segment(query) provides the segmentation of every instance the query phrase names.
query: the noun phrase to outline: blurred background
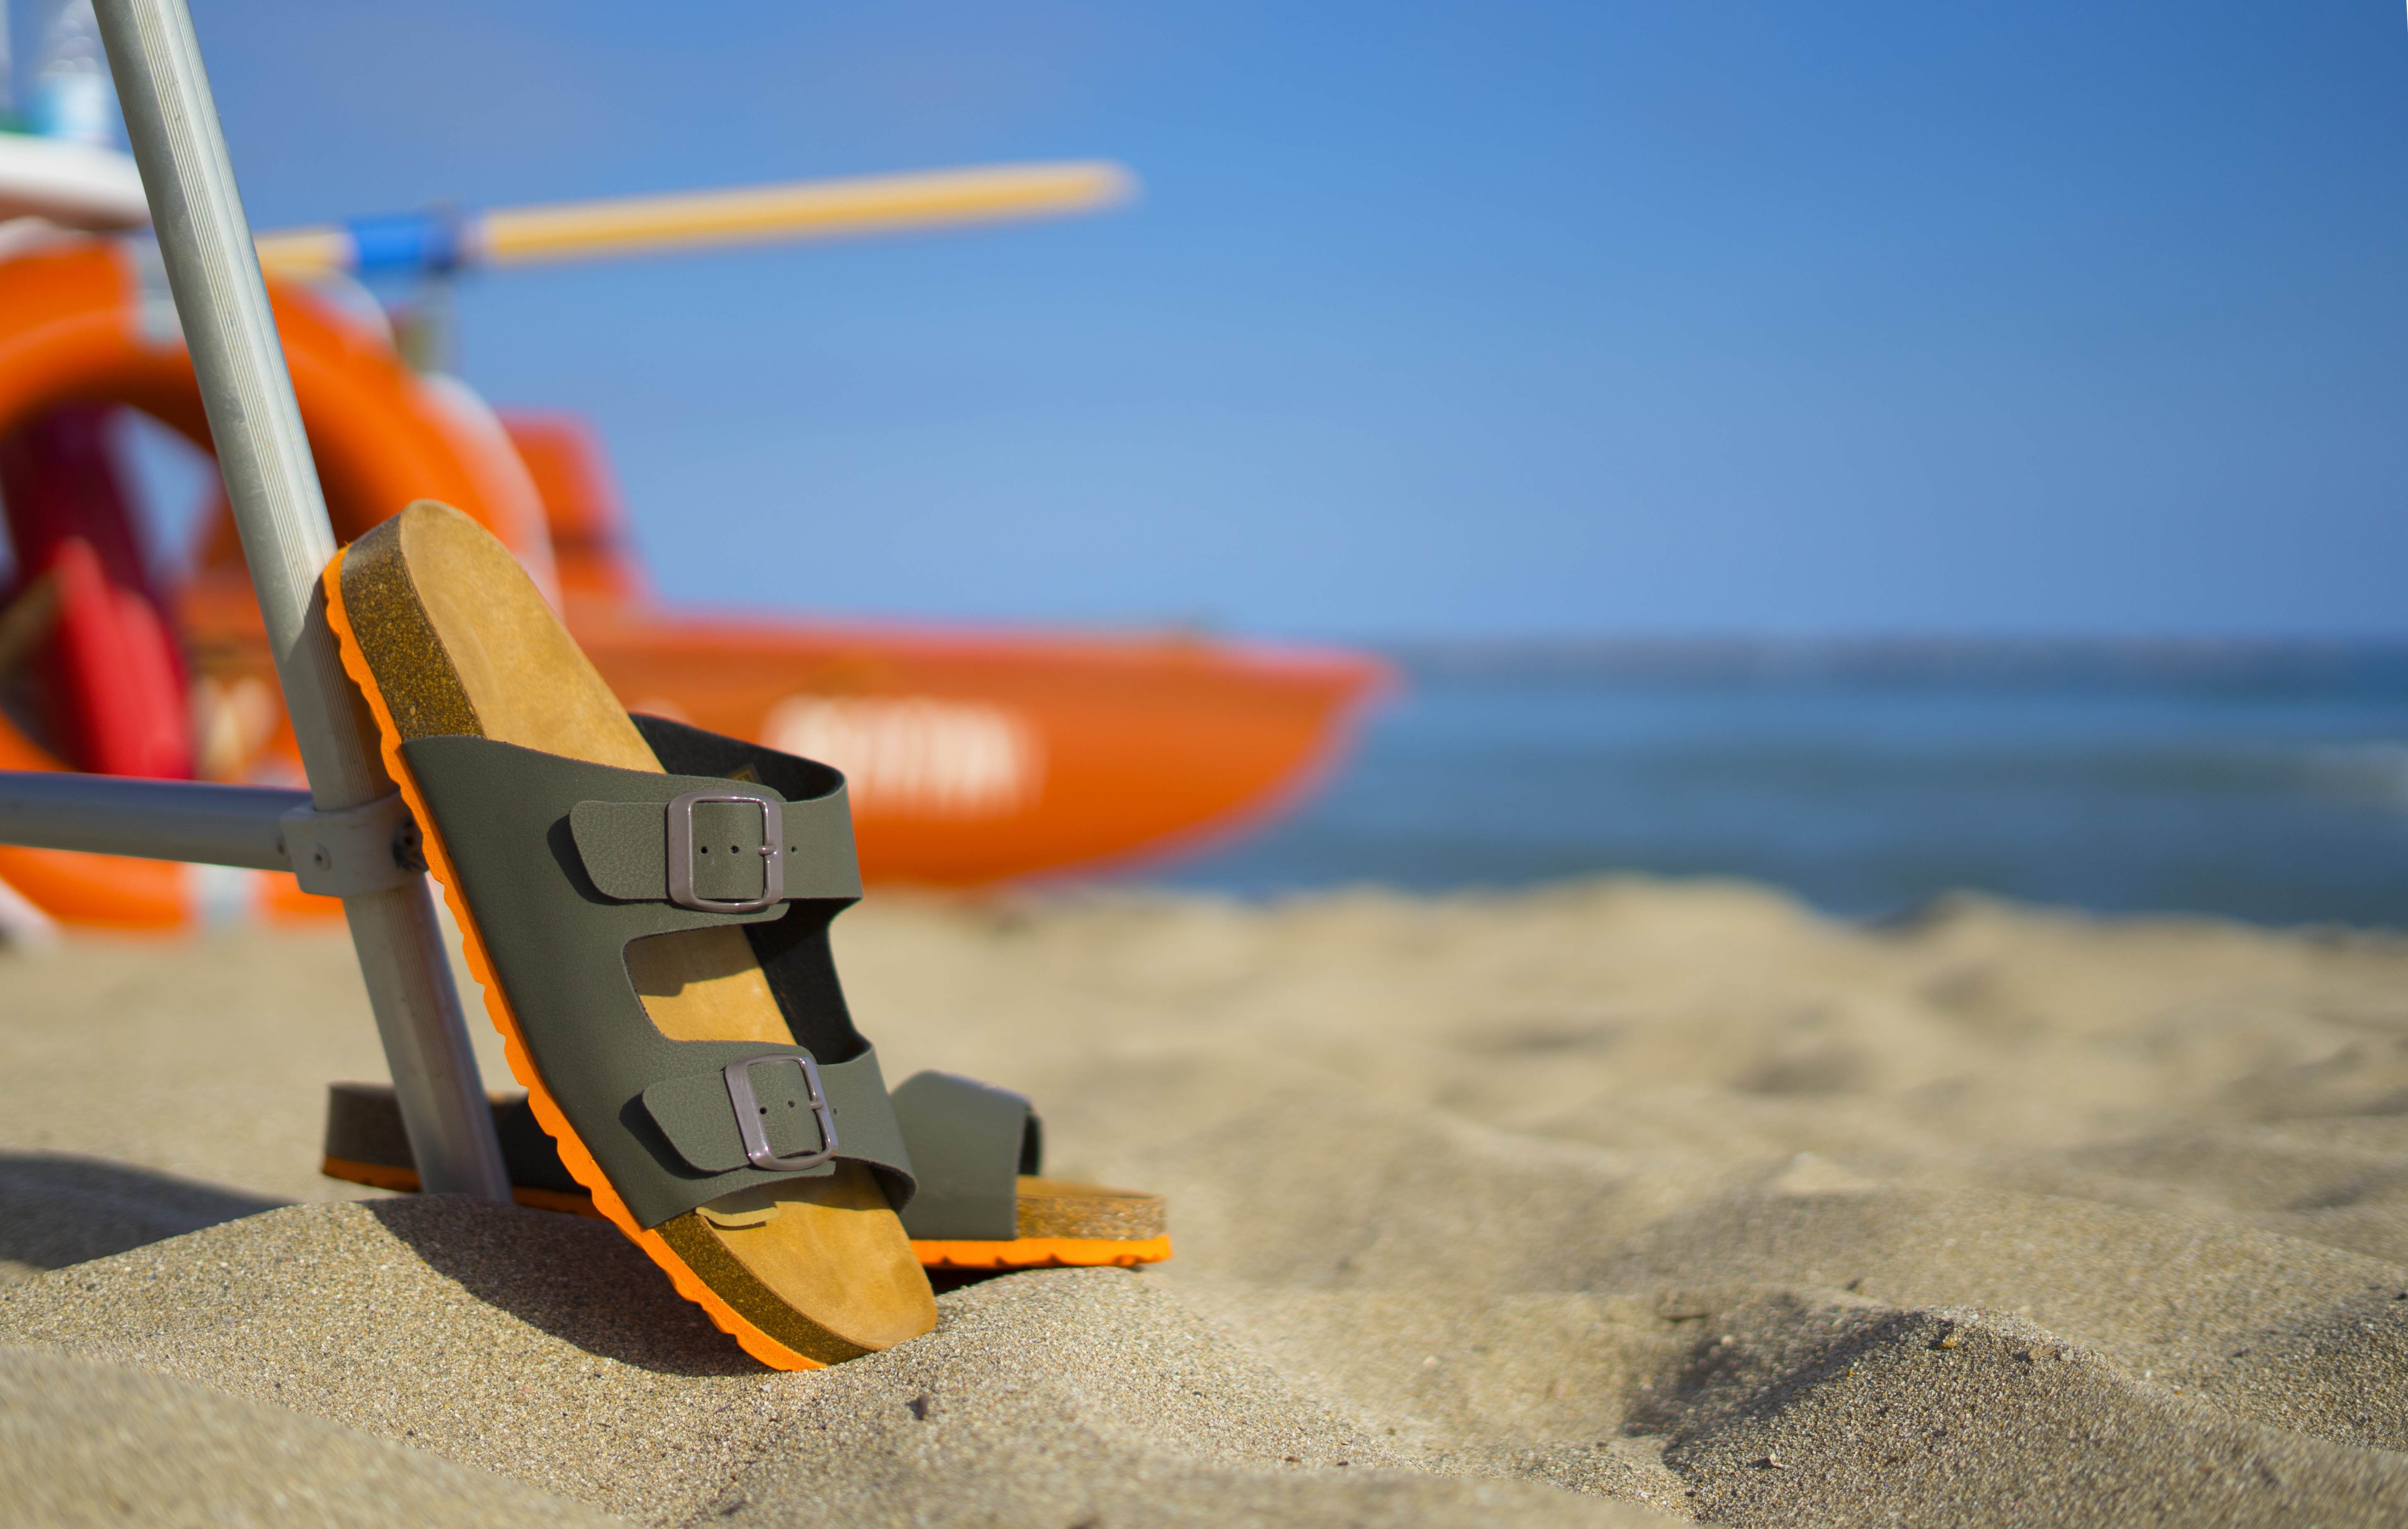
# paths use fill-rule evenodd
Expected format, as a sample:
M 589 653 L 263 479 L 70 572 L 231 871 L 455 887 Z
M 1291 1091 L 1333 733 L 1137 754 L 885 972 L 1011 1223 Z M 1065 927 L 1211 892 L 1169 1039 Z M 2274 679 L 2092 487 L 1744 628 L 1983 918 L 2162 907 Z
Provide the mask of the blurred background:
M 1107 217 L 978 232 L 497 273 L 459 289 L 455 368 L 488 399 L 573 410 L 596 421 L 622 474 L 633 539 L 663 598 L 681 606 L 1303 640 L 1381 654 L 1401 677 L 1346 754 L 1269 826 L 1113 868 L 1114 876 L 1261 894 L 1371 880 L 1436 890 L 1622 871 L 1756 876 L 1845 915 L 1882 916 L 1961 887 L 2104 910 L 2200 910 L 2274 922 L 2408 919 L 2408 31 L 2392 5 L 1742 3 L 795 7 L 194 0 L 242 189 L 260 227 L 449 202 L 474 207 L 1002 160 L 1110 157 L 1142 177 L 1142 199 Z M 782 551 L 730 566 L 730 537 Z

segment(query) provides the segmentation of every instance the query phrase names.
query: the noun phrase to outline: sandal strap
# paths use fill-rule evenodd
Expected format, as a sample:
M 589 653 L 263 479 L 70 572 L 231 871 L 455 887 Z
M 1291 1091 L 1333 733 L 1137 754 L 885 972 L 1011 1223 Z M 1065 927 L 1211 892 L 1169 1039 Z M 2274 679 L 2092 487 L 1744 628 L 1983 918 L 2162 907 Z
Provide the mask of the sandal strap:
M 640 807 L 663 836 L 665 889 L 666 806 L 690 792 L 726 793 L 729 780 L 615 769 L 462 733 L 409 739 L 400 748 L 538 1075 L 640 1227 L 652 1228 L 731 1192 L 834 1171 L 824 1160 L 804 1168 L 761 1166 L 744 1147 L 725 1075 L 731 1063 L 766 1057 L 811 1059 L 839 1142 L 833 1157 L 870 1166 L 893 1205 L 907 1204 L 915 1188 L 909 1155 L 877 1078 L 875 1055 L 846 1017 L 824 955 L 826 920 L 857 895 L 849 826 L 841 816 L 805 818 L 814 834 L 792 837 L 799 871 L 793 900 L 734 909 L 613 897 L 589 863 L 574 822 L 580 804 Z M 781 953 L 768 980 L 800 1045 L 669 1039 L 652 1023 L 627 973 L 624 947 L 649 936 L 734 925 Z M 803 1069 L 754 1064 L 744 1079 L 779 1115 L 769 1161 L 815 1154 L 821 1142 L 786 1117 L 819 1112 L 788 1103 Z M 794 785 L 823 784 L 841 815 L 841 776 L 826 767 L 783 756 L 773 771 Z M 627 852 L 616 828 L 604 821 L 595 855 L 617 886 Z M 705 1084 L 716 1089 L 725 1133 L 704 1122 Z M 762 800 L 785 800 L 777 784 L 745 785 Z M 665 1093 L 655 1112 L 651 1089 L 678 1083 Z M 845 875 L 815 868 L 840 859 Z
M 894 1114 L 910 1151 L 918 1190 L 901 1215 L 908 1233 L 918 1240 L 1007 1241 L 1018 1237 L 1017 1175 L 1040 1172 L 1042 1149 L 1041 1123 L 1025 1096 L 956 1075 L 924 1070 L 908 1080 L 891 1097 Z
M 665 902 L 705 912 L 750 912 L 788 900 L 856 899 L 862 895 L 843 787 L 815 800 L 789 802 L 771 786 L 714 781 L 660 801 L 580 801 L 571 811 L 572 834 L 581 861 L 598 891 L 617 902 Z M 682 786 L 700 777 L 654 776 Z
M 681 1159 L 699 1171 L 722 1174 L 750 1165 L 822 1176 L 835 1160 L 855 1161 L 910 1175 L 911 1163 L 887 1095 L 874 1049 L 843 1063 L 819 1065 L 802 1046 L 767 1046 L 758 1043 L 701 1043 L 715 1054 L 688 1053 L 703 1069 L 653 1082 L 641 1094 L 645 1109 Z M 746 1109 L 752 1113 L 753 1129 L 746 1130 Z
M 825 899 L 792 901 L 786 917 L 742 925 L 768 985 L 786 1017 L 795 1041 L 823 1060 L 854 1058 L 869 1045 L 852 1022 L 827 939 L 832 919 L 859 896 L 856 888 Z M 824 764 L 657 716 L 629 714 L 664 770 L 686 775 L 769 786 L 796 805 L 829 797 L 844 784 L 842 774 Z M 842 851 L 828 850 L 830 861 L 841 865 L 849 887 L 858 888 L 848 820 L 829 825 L 830 839 L 842 834 Z

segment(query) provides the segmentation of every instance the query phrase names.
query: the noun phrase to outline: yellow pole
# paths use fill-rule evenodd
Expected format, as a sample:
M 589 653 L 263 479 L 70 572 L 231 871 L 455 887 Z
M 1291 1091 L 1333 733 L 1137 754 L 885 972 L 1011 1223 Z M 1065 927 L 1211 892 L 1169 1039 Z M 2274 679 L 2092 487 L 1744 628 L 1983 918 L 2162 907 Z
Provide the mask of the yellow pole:
M 263 268 L 289 275 L 306 275 L 314 271 L 348 271 L 354 266 L 351 241 L 347 232 L 340 227 L 319 225 L 258 234 L 253 240 Z
M 654 252 L 773 240 L 826 238 L 1068 214 L 1102 209 L 1133 195 L 1138 182 L 1126 169 L 1106 161 L 1021 165 L 814 181 L 499 209 L 467 217 L 462 226 L 462 264 L 499 266 Z M 356 263 L 349 234 L 340 227 L 310 227 L 264 235 L 258 240 L 262 262 L 289 271 L 351 267 Z

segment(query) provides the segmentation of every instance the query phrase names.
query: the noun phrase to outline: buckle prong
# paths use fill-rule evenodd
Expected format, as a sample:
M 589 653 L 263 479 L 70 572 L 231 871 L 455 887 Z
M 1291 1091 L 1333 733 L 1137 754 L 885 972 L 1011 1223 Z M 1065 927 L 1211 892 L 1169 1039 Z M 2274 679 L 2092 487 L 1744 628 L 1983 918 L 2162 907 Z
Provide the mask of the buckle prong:
M 810 1058 L 785 1054 L 767 1054 L 730 1063 L 724 1070 L 724 1082 L 748 1160 L 757 1168 L 775 1171 L 794 1171 L 813 1168 L 831 1160 L 838 1147 L 833 1112 L 825 1097 L 815 1063 Z M 814 1118 L 823 1141 L 819 1150 L 780 1158 L 771 1150 L 750 1069 L 764 1062 L 794 1062 L 801 1068 L 807 1089 L 807 1103 Z
M 783 901 L 785 875 L 782 803 L 766 795 L 731 789 L 693 791 L 680 795 L 666 803 L 666 874 L 668 901 L 679 906 L 709 913 L 747 913 L 760 911 Z M 707 802 L 758 806 L 762 814 L 764 890 L 757 899 L 716 899 L 701 896 L 695 889 L 695 807 Z

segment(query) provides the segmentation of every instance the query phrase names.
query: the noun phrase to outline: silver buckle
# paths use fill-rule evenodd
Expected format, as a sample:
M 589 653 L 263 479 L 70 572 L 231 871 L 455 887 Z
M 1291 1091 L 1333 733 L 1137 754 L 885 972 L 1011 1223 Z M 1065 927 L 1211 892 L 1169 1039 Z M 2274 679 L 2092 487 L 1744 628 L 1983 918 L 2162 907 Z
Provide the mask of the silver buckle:
M 667 839 L 666 870 L 668 899 L 674 904 L 696 911 L 718 913 L 746 913 L 763 910 L 784 900 L 784 855 L 781 803 L 767 796 L 735 790 L 702 790 L 679 795 L 666 804 Z M 724 900 L 700 897 L 695 891 L 694 809 L 703 803 L 752 804 L 763 813 L 764 894 L 751 900 Z
M 816 1066 L 810 1058 L 771 1053 L 732 1063 L 724 1068 L 724 1078 L 748 1159 L 756 1168 L 777 1171 L 805 1170 L 828 1161 L 838 1149 L 838 1138 L 832 1111 L 824 1093 Z M 798 1063 L 806 1081 L 809 1104 L 823 1140 L 820 1149 L 811 1153 L 779 1158 L 770 1148 L 762 1117 L 764 1112 L 751 1080 L 751 1068 L 761 1063 L 783 1061 Z

